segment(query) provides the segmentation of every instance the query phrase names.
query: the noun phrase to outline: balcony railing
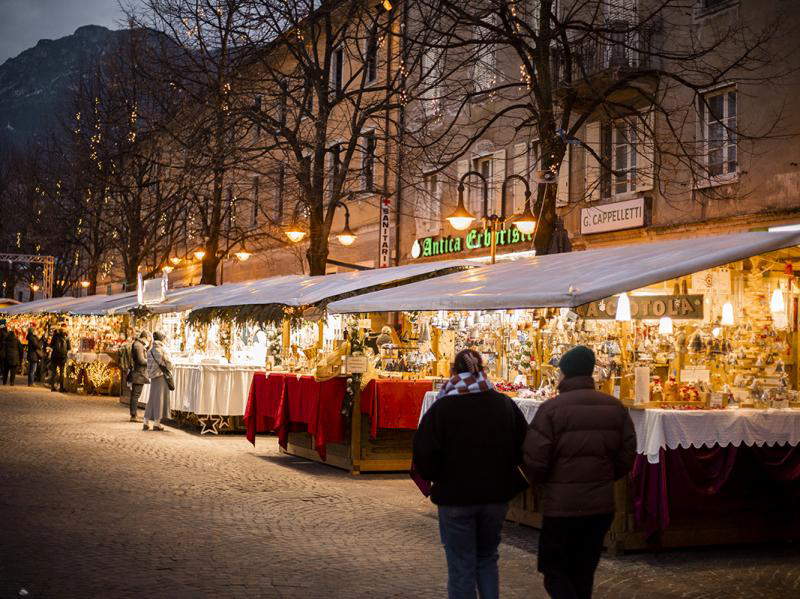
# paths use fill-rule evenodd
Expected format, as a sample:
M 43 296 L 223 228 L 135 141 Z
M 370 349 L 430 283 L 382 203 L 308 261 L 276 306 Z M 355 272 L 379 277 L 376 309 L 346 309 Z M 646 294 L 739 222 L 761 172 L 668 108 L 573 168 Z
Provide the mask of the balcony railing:
M 553 53 L 553 73 L 558 75 L 558 80 L 563 86 L 569 82 L 576 84 L 603 75 L 610 75 L 614 72 L 628 72 L 635 70 L 655 68 L 657 62 L 654 52 L 654 34 L 652 28 L 636 27 L 626 23 L 617 23 L 611 28 L 611 33 L 605 33 L 601 39 L 594 38 L 575 43 L 570 46 L 572 65 L 568 74 L 563 48 Z

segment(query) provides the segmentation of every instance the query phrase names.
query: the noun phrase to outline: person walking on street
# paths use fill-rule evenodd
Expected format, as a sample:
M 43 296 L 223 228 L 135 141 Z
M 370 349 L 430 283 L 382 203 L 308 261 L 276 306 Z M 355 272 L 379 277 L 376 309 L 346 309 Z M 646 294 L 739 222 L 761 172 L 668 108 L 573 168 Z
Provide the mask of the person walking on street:
M 463 350 L 456 355 L 450 378 L 439 393 L 435 402 L 424 416 L 414 437 L 413 448 L 413 467 L 421 477 L 432 481 L 431 498 L 438 508 L 441 541 L 444 546 L 448 570 L 448 598 L 453 599 L 495 599 L 499 597 L 498 549 L 509 500 L 528 485 L 518 470 L 522 460 L 522 446 L 527 426 L 523 414 L 510 398 L 496 391 L 484 372 L 481 355 L 473 350 Z
M 42 340 L 37 336 L 33 327 L 29 327 L 27 334 L 27 352 L 28 372 L 27 376 L 28 386 L 33 386 L 40 361 L 42 357 Z
M 2 379 L 4 385 L 8 384 L 14 386 L 16 374 L 24 357 L 24 348 L 16 333 L 7 329 L 2 341 L 4 348 L 5 359 L 3 364 Z
M 584 346 L 576 346 L 564 354 L 559 363 L 562 378 L 557 396 L 544 402 L 537 411 L 524 441 L 524 468 L 532 485 L 537 486 L 542 494 L 543 522 L 539 540 L 538 569 L 544 576 L 544 587 L 553 599 L 591 599 L 594 576 L 600 557 L 604 539 L 614 518 L 614 482 L 630 472 L 635 458 L 636 440 L 634 428 L 628 411 L 617 399 L 596 390 L 592 375 L 595 365 L 595 352 Z
M 5 319 L 0 319 L 0 376 L 1 378 L 6 369 L 6 359 L 5 340 L 6 336 L 9 332 L 7 328 L 7 323 Z
M 138 403 L 143 391 L 144 385 L 150 382 L 147 376 L 147 347 L 149 340 L 149 333 L 143 330 L 134 341 L 131 346 L 131 355 L 132 367 L 129 376 L 129 381 L 131 385 L 130 404 L 130 422 L 139 422 L 137 415 Z
M 71 349 L 71 344 L 67 332 L 67 322 L 62 322 L 60 328 L 53 333 L 49 346 L 50 347 L 51 383 L 50 387 L 52 392 L 56 391 L 56 383 L 59 382 L 59 391 L 63 393 L 66 392 L 65 383 L 65 374 L 68 355 Z
M 170 415 L 170 390 L 165 377 L 165 370 L 171 374 L 173 366 L 168 352 L 164 344 L 164 335 L 159 332 L 154 332 L 152 345 L 147 355 L 147 375 L 151 384 L 149 397 L 144 416 L 143 430 L 149 430 L 148 421 L 153 421 L 153 431 L 164 431 L 160 423 L 162 419 L 167 419 Z

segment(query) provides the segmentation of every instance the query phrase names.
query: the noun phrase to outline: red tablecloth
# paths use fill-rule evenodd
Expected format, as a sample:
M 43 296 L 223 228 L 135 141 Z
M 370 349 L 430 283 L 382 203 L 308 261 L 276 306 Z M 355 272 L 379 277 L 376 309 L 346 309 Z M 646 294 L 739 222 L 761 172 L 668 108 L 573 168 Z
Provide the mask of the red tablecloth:
M 322 460 L 326 460 L 326 443 L 345 441 L 345 424 L 341 413 L 346 387 L 346 379 L 339 377 L 318 383 L 311 375 L 298 377 L 294 374 L 272 373 L 267 376 L 262 373 L 256 373 L 253 378 L 245 416 L 248 440 L 254 444 L 256 432 L 277 431 L 280 445 L 286 449 L 289 431 L 306 431 L 314 436 L 314 445 Z
M 277 376 L 268 376 L 264 373 L 256 372 L 252 379 L 244 418 L 246 426 L 246 438 L 255 445 L 255 433 L 271 432 L 276 429 L 283 420 L 283 410 L 285 395 L 286 378 Z
M 721 446 L 661 450 L 658 464 L 649 464 L 645 456 L 637 455 L 632 474 L 634 514 L 638 523 L 649 537 L 669 527 L 672 521 L 689 515 L 695 520 L 706 512 L 710 518 L 723 514 L 732 515 L 760 510 L 773 510 L 777 513 L 793 513 L 800 498 L 800 446 Z
M 362 392 L 361 397 L 361 412 L 370 416 L 371 424 L 370 437 L 376 438 L 378 428 L 416 430 L 425 393 L 434 389 L 431 381 L 409 381 L 389 379 L 377 379 L 369 382 Z

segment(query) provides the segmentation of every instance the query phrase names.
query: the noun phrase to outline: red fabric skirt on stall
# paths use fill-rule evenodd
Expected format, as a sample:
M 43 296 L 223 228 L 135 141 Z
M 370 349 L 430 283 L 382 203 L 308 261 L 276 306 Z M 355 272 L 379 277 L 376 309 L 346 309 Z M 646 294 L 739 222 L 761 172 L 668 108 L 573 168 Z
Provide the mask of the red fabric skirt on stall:
M 433 389 L 432 381 L 408 381 L 388 379 L 379 380 L 375 379 L 369 382 L 362 392 L 361 397 L 361 413 L 369 415 L 371 422 L 370 437 L 375 439 L 379 428 L 388 429 L 417 430 L 424 395 Z

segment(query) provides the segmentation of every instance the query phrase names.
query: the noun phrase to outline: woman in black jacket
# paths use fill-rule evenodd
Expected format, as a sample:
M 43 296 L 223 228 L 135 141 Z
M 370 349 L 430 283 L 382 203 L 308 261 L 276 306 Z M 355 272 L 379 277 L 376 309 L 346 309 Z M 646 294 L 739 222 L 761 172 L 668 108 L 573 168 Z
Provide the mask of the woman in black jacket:
M 24 356 L 24 348 L 15 332 L 7 331 L 3 339 L 5 358 L 3 370 L 3 385 L 7 384 L 14 385 L 16 374 Z
M 422 419 L 414 439 L 413 456 L 414 467 L 421 477 L 432 481 L 431 499 L 438 506 L 441 537 L 448 563 L 448 595 L 450 599 L 474 598 L 477 590 L 481 599 L 499 598 L 498 547 L 509 500 L 527 486 L 518 469 L 522 461 L 522 444 L 526 435 L 527 424 L 520 410 L 510 398 L 496 391 L 484 373 L 481 355 L 473 350 L 463 350 L 457 354 L 452 369 L 452 376 L 439 393 L 435 402 Z
M 28 372 L 27 378 L 28 382 L 28 386 L 32 386 L 35 380 L 36 374 L 42 355 L 42 346 L 40 338 L 35 333 L 34 329 L 30 327 L 27 333 L 27 350 Z

